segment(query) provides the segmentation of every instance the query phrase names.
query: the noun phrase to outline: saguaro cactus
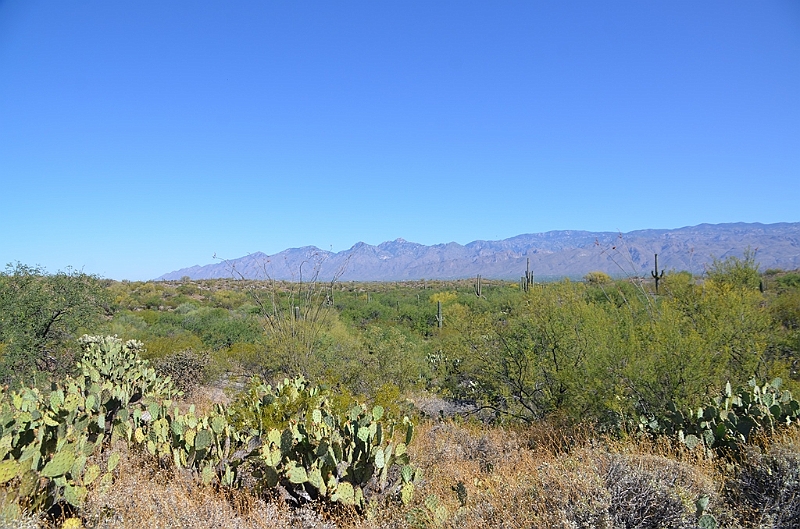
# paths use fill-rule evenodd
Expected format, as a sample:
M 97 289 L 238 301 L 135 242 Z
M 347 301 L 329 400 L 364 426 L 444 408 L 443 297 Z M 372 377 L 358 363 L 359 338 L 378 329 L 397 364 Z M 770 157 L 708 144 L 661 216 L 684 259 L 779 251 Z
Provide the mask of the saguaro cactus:
M 530 286 L 534 285 L 534 277 L 533 273 L 530 269 L 530 258 L 526 258 L 526 271 L 524 276 L 522 277 L 521 282 L 524 291 L 528 293 Z
M 437 322 L 437 326 L 441 329 L 443 325 L 443 318 L 441 301 L 437 301 L 437 314 L 436 318 Z
M 480 274 L 478 274 L 476 278 L 475 288 L 475 292 L 477 297 L 481 297 L 482 293 L 481 286 L 482 288 L 482 278 Z
M 664 274 L 664 270 L 662 269 L 659 275 L 657 254 L 656 252 L 655 257 L 655 262 L 654 271 L 651 271 L 651 275 L 655 281 L 655 289 L 657 295 L 658 293 L 659 281 L 663 278 Z

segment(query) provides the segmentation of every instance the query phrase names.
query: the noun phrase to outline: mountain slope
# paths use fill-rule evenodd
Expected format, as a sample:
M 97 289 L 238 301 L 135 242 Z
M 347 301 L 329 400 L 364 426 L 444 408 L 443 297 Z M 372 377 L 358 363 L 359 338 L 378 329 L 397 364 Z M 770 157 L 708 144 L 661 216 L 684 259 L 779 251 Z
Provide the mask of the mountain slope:
M 158 280 L 174 280 L 186 276 L 195 279 L 241 277 L 251 279 L 271 278 L 285 280 L 309 279 L 318 274 L 318 279 L 328 281 L 335 277 L 341 280 L 384 281 L 427 279 L 452 279 L 470 277 L 480 274 L 487 278 L 516 279 L 525 273 L 527 258 L 537 277 L 581 276 L 595 270 L 615 275 L 646 275 L 653 269 L 654 254 L 659 253 L 659 267 L 700 273 L 713 257 L 741 256 L 746 247 L 756 250 L 756 258 L 762 268 L 800 269 L 800 223 L 733 223 L 729 224 L 707 224 L 670 230 L 662 229 L 639 230 L 626 233 L 575 231 L 556 231 L 522 235 L 499 241 L 474 241 L 464 245 L 453 242 L 428 246 L 399 239 L 374 246 L 360 242 L 348 250 L 336 253 L 321 250 L 312 246 L 285 250 L 272 256 L 259 252 L 224 262 L 186 268 L 162 275 Z

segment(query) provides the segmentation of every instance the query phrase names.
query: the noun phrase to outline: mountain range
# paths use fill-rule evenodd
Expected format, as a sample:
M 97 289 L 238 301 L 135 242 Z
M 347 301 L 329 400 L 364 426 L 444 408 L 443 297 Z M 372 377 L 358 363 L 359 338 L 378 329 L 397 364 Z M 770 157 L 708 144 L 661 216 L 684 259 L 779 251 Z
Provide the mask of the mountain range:
M 551 231 L 543 233 L 525 234 L 498 241 L 474 241 L 464 245 L 453 242 L 428 246 L 400 239 L 384 242 L 375 246 L 360 242 L 347 250 L 335 253 L 312 246 L 288 249 L 270 256 L 261 252 L 202 266 L 198 265 L 164 274 L 158 280 L 230 278 L 300 280 L 384 281 L 467 278 L 481 274 L 484 278 L 517 279 L 524 275 L 529 262 L 535 278 L 543 280 L 565 277 L 580 277 L 591 271 L 602 271 L 616 277 L 649 275 L 654 266 L 654 255 L 658 254 L 659 269 L 682 270 L 700 273 L 716 258 L 741 257 L 747 248 L 754 250 L 761 269 L 779 268 L 791 270 L 800 268 L 800 222 L 767 224 L 749 223 L 704 224 L 676 229 L 650 229 L 627 232 Z

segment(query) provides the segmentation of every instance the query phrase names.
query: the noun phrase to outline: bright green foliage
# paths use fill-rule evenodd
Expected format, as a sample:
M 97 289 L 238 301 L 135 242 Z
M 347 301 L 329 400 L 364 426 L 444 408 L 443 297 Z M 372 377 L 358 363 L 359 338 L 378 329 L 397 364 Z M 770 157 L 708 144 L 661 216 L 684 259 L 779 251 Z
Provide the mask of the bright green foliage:
M 800 273 L 788 273 L 778 277 L 775 281 L 780 289 L 800 289 Z
M 0 362 L 0 375 L 6 383 L 19 380 L 23 374 L 30 375 L 37 369 L 67 370 L 72 368 L 67 351 L 69 341 L 74 339 L 80 328 L 97 323 L 104 311 L 107 295 L 98 278 L 72 270 L 50 274 L 40 267 L 30 267 L 19 263 L 14 266 L 8 265 L 5 272 L 0 272 L 0 342 L 5 344 Z
M 662 294 L 657 298 L 630 282 L 616 282 L 601 286 L 566 282 L 548 284 L 483 311 L 458 303 L 448 308 L 448 326 L 430 342 L 428 357 L 433 380 L 454 396 L 476 400 L 502 418 L 533 422 L 553 412 L 565 413 L 577 420 L 594 420 L 609 428 L 619 428 L 641 415 L 663 417 L 668 403 L 693 407 L 701 404 L 708 387 L 722 387 L 727 380 L 740 385 L 756 374 L 761 377 L 779 375 L 784 368 L 780 361 L 767 357 L 771 320 L 761 292 L 724 283 L 696 284 L 689 274 L 667 274 L 664 279 Z
M 666 282 L 667 295 L 651 308 L 627 314 L 620 310 L 616 336 L 624 339 L 616 349 L 621 351 L 613 365 L 628 386 L 627 391 L 636 397 L 638 414 L 658 416 L 664 414 L 666 403 L 673 402 L 682 407 L 700 405 L 709 387 L 722 387 L 729 379 L 735 385 L 745 383 L 755 373 L 765 377 L 763 358 L 768 337 L 769 314 L 764 310 L 759 292 L 723 284 L 700 287 L 693 286 L 678 292 L 668 292 L 674 283 Z
M 760 275 L 758 271 L 759 267 L 755 259 L 755 251 L 747 248 L 742 259 L 732 256 L 722 259 L 715 258 L 706 272 L 708 278 L 715 282 L 738 287 L 743 287 L 751 289 L 758 289 L 761 281 Z
M 600 306 L 587 302 L 579 288 L 567 283 L 550 287 L 531 296 L 527 304 L 517 306 L 507 312 L 504 318 L 492 323 L 485 322 L 481 328 L 463 333 L 470 343 L 466 345 L 478 354 L 466 357 L 463 368 L 469 371 L 471 385 L 485 406 L 491 407 L 500 415 L 531 422 L 559 409 L 580 409 L 594 404 L 583 400 L 590 395 L 585 391 L 600 379 L 592 375 L 597 365 L 588 362 L 597 362 L 609 356 L 611 320 Z
M 774 300 L 771 307 L 771 311 L 777 323 L 779 323 L 783 329 L 790 332 L 800 330 L 800 288 L 795 288 L 783 293 Z
M 258 324 L 254 318 L 224 309 L 202 307 L 188 313 L 177 321 L 184 329 L 191 331 L 201 338 L 204 344 L 211 349 L 219 349 L 229 347 L 236 343 L 251 343 L 258 339 L 261 333 Z
M 402 390 L 406 389 L 414 385 L 415 379 L 419 378 L 423 368 L 423 363 L 418 347 L 402 330 L 393 326 L 385 326 L 369 325 L 362 335 L 367 353 L 364 357 L 364 366 L 371 377 L 363 376 L 364 380 L 368 385 L 368 389 L 373 391 L 388 381 Z
M 612 280 L 610 276 L 604 272 L 598 271 L 590 272 L 584 276 L 584 280 L 588 283 L 598 285 L 610 283 Z
M 741 388 L 734 392 L 728 382 L 724 394 L 716 397 L 710 402 L 694 411 L 683 412 L 671 404 L 663 429 L 656 423 L 645 420 L 641 421 L 651 431 L 675 436 L 690 449 L 700 446 L 718 453 L 735 453 L 756 434 L 772 434 L 776 427 L 800 422 L 800 403 L 794 399 L 788 390 L 781 390 L 782 381 L 778 378 L 767 384 L 760 386 L 755 379 L 751 379 L 747 388 Z
M 685 272 L 665 273 L 657 297 L 638 281 L 546 283 L 524 292 L 510 283 L 485 281 L 480 299 L 475 295 L 473 281 L 326 285 L 309 299 L 299 293 L 308 287 L 281 282 L 215 281 L 113 285 L 120 299 L 129 294 L 138 310 L 150 296 L 158 297 L 160 308 L 120 312 L 108 326 L 110 332 L 137 337 L 148 345 L 147 357 L 155 359 L 188 348 L 210 352 L 210 375 L 232 367 L 276 381 L 301 372 L 307 379 L 333 384 L 345 394 L 366 395 L 401 416 L 408 413 L 380 395 L 421 387 L 445 397 L 463 398 L 494 410 L 500 420 L 534 421 L 553 412 L 613 429 L 634 426 L 640 415 L 664 418 L 669 401 L 682 408 L 701 406 L 709 387 L 745 384 L 751 376 L 769 380 L 779 375 L 794 392 L 800 378 L 800 332 L 797 291 L 777 273 L 768 279 L 765 293 L 736 279 L 742 268 L 731 258 L 711 266 L 706 280 Z M 213 302 L 227 289 L 235 292 L 256 291 L 249 299 L 257 305 L 239 305 L 245 298 L 237 294 L 223 303 Z M 442 301 L 446 322 L 439 330 L 436 320 L 436 301 Z M 744 269 L 755 270 L 755 263 L 745 260 Z

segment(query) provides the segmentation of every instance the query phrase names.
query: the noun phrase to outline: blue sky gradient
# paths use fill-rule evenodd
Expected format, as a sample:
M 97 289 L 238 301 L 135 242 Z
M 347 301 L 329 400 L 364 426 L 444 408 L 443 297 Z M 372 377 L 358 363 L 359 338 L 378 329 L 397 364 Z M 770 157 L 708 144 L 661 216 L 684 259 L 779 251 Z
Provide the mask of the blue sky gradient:
M 41 264 L 51 271 L 71 266 L 114 279 L 148 279 L 176 269 L 259 251 L 270 253 L 307 244 L 341 252 L 360 240 L 373 244 L 400 237 L 424 244 L 507 238 L 518 234 L 563 229 L 622 231 L 725 222 L 796 222 L 800 212 L 800 1 L 747 1 L 349 2 L 44 1 L 0 0 L 0 263 Z

